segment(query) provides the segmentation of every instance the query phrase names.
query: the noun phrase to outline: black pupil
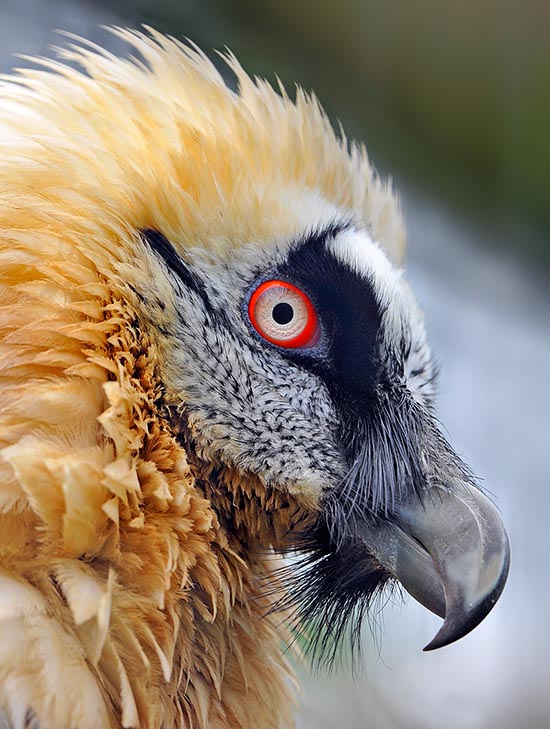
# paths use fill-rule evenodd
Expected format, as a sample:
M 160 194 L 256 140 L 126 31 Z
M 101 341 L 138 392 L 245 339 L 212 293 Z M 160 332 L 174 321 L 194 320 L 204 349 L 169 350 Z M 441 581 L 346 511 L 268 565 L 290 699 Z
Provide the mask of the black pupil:
M 284 302 L 282 302 L 275 305 L 272 311 L 272 316 L 275 322 L 280 325 L 285 325 L 291 322 L 294 316 L 294 311 L 291 305 Z

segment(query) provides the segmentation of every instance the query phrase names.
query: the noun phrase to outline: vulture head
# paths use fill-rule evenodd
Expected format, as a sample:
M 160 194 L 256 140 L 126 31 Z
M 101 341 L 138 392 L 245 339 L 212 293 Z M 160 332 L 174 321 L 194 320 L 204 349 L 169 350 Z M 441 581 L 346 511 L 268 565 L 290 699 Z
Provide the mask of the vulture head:
M 433 411 L 435 370 L 420 311 L 401 269 L 405 231 L 392 187 L 375 176 L 364 148 L 335 133 L 315 98 L 298 89 L 294 101 L 262 80 L 249 78 L 231 55 L 224 58 L 239 87 L 232 92 L 212 63 L 195 49 L 155 33 L 115 31 L 133 46 L 138 58 L 120 59 L 84 41 L 60 50 L 61 62 L 45 61 L 1 82 L 0 319 L 2 408 L 0 414 L 0 721 L 11 727 L 274 728 L 293 725 L 285 640 L 306 646 L 322 664 L 331 662 L 344 635 L 357 636 L 372 599 L 397 583 L 444 621 L 428 649 L 444 646 L 471 631 L 491 609 L 503 589 L 510 559 L 506 534 L 498 513 L 442 434 Z

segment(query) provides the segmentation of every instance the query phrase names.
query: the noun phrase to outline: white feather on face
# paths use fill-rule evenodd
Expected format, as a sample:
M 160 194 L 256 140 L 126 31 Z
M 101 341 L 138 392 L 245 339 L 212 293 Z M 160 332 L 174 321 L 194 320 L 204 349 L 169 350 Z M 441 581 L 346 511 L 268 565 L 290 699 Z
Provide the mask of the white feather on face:
M 369 285 L 373 287 L 381 310 L 383 311 L 382 322 L 384 345 L 389 357 L 401 357 L 404 373 L 404 378 L 408 389 L 419 403 L 430 405 L 434 394 L 434 369 L 430 350 L 427 340 L 422 313 L 418 306 L 413 293 L 403 275 L 403 271 L 392 264 L 378 244 L 363 230 L 348 230 L 329 240 L 327 247 L 338 259 L 351 268 Z

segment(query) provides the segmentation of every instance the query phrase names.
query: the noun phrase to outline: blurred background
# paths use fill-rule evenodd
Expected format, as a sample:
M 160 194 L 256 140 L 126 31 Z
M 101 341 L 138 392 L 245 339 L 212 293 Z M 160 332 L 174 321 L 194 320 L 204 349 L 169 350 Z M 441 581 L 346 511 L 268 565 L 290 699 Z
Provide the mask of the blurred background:
M 299 726 L 303 729 L 543 729 L 550 727 L 550 291 L 550 5 L 549 0 L 384 0 L 104 0 L 0 0 L 0 70 L 23 64 L 13 53 L 52 54 L 49 44 L 63 42 L 51 32 L 57 27 L 86 36 L 123 53 L 126 49 L 98 26 L 106 24 L 138 25 L 145 22 L 171 34 L 192 39 L 206 51 L 229 46 L 249 72 L 314 89 L 333 120 L 340 120 L 349 134 L 363 139 L 380 174 L 392 176 L 403 198 L 409 237 L 407 272 L 425 310 L 432 345 L 441 364 L 439 414 L 457 451 L 472 465 L 501 508 L 511 536 L 513 556 L 510 580 L 501 600 L 483 624 L 459 643 L 427 655 L 420 650 L 436 633 L 439 621 L 416 604 L 388 605 L 364 633 L 364 672 L 354 678 L 346 668 L 334 675 L 312 677 L 305 668 L 299 668 L 305 685 Z

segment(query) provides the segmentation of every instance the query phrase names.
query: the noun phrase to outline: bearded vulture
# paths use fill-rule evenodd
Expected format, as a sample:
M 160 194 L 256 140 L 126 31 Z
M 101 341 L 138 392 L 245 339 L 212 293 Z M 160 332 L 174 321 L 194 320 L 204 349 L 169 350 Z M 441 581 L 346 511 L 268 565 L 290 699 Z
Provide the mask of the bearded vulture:
M 68 41 L 58 61 L 46 60 L 2 80 L 0 94 L 0 347 L 0 725 L 12 729 L 287 729 L 294 726 L 294 680 L 285 645 L 294 645 L 322 664 L 331 663 L 344 637 L 356 638 L 370 604 L 387 586 L 398 584 L 445 621 L 428 649 L 446 645 L 476 627 L 499 598 L 508 572 L 509 544 L 499 514 L 440 431 L 432 406 L 435 372 L 420 311 L 401 270 L 405 230 L 393 188 L 376 175 L 362 146 L 335 132 L 315 97 L 298 88 L 295 97 L 247 75 L 230 53 L 224 59 L 239 84 L 235 93 L 201 51 L 157 32 L 113 31 L 133 46 L 135 57 L 119 58 L 85 41 Z

